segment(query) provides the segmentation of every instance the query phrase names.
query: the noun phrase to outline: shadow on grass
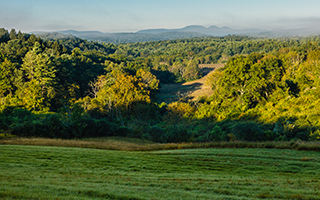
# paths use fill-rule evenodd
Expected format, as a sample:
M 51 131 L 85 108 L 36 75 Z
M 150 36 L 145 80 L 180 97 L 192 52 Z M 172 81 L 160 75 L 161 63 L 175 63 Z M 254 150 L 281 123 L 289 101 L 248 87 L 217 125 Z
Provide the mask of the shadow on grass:
M 174 102 L 186 97 L 190 94 L 197 90 L 201 89 L 202 83 L 197 83 L 199 82 L 196 83 L 185 85 L 183 83 L 169 84 L 165 84 L 160 88 L 160 92 L 157 96 L 157 102 L 161 102 L 170 103 Z

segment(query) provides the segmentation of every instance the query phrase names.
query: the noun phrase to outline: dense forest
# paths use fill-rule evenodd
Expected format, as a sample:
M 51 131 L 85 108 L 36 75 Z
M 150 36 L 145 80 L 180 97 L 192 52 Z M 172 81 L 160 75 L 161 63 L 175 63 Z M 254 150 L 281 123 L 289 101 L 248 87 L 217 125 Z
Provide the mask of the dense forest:
M 11 135 L 27 137 L 71 138 L 115 136 L 137 137 L 159 142 L 200 142 L 240 140 L 245 141 L 261 141 L 320 140 L 320 112 L 318 108 L 320 101 L 320 37 L 270 39 L 231 35 L 223 37 L 213 37 L 180 39 L 163 41 L 120 44 L 99 43 L 74 37 L 51 40 L 19 32 L 2 29 L 0 35 L 0 131 Z M 170 103 L 158 102 L 156 96 L 162 84 L 171 83 L 180 83 L 197 79 L 202 76 L 199 64 L 214 64 L 225 63 L 225 67 L 215 71 L 208 77 L 207 82 L 215 93 L 209 97 L 200 97 L 195 102 L 184 99 Z

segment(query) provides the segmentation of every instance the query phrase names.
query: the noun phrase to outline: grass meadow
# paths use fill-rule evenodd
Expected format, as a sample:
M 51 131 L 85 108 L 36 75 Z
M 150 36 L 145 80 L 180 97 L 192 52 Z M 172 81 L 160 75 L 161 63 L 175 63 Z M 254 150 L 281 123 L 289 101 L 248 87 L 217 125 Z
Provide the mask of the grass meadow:
M 320 199 L 320 153 L 315 151 L 308 151 L 288 149 L 250 148 L 209 148 L 189 149 L 155 150 L 149 149 L 148 151 L 130 150 L 125 151 L 88 148 L 45 146 L 19 145 L 12 145 L 6 144 L 2 141 L 0 148 L 0 199 Z M 142 146 L 148 146 L 153 144 L 130 142 Z

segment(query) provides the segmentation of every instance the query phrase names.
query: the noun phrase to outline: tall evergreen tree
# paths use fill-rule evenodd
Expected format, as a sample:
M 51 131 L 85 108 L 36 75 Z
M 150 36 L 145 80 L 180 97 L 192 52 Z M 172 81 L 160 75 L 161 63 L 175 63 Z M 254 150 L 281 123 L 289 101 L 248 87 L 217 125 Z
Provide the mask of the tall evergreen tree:
M 41 94 L 41 100 L 44 104 L 49 105 L 49 101 L 54 95 L 54 86 L 56 82 L 55 58 L 49 56 L 41 51 L 40 44 L 36 42 L 32 50 L 27 53 L 23 60 L 22 69 L 26 76 L 27 80 L 27 84 L 29 89 L 26 93 L 26 99 L 30 95 L 35 95 L 34 92 L 37 91 Z M 38 88 L 42 89 L 39 91 L 38 90 Z M 41 105 L 38 101 L 38 104 Z
M 10 34 L 9 33 L 10 37 L 11 40 L 17 39 L 17 34 L 15 30 L 16 29 L 11 29 Z
M 8 94 L 12 94 L 14 91 L 14 74 L 16 67 L 11 61 L 6 58 L 5 58 L 4 62 L 0 63 L 0 97 L 6 96 Z

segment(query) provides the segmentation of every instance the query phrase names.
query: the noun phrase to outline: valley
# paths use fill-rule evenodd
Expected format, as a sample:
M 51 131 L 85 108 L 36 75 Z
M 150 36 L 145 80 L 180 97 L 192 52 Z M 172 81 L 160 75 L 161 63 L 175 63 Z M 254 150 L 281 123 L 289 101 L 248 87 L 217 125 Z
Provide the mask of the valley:
M 181 100 L 194 101 L 198 100 L 201 97 L 209 97 L 213 94 L 213 90 L 210 86 L 206 85 L 206 80 L 209 75 L 214 72 L 214 70 L 222 68 L 225 64 L 202 64 L 204 65 L 199 65 L 200 71 L 203 76 L 203 77 L 197 80 L 191 81 L 185 83 L 163 84 L 159 85 L 161 86 L 157 95 L 157 101 L 159 102 L 163 102 L 170 103 Z

